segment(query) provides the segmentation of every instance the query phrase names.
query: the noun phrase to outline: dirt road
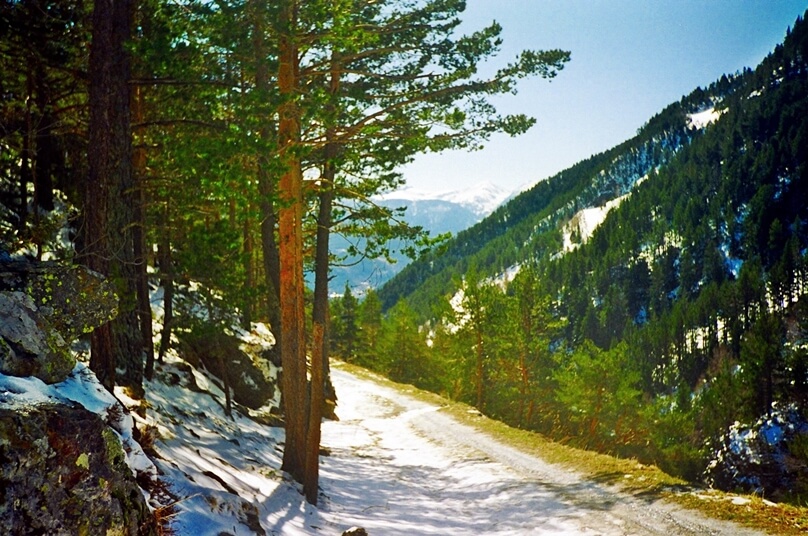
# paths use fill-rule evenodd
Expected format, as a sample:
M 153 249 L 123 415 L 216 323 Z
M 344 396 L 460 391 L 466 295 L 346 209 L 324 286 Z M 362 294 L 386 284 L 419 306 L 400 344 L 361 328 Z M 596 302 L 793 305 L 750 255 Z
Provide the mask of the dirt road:
M 736 525 L 708 519 L 697 513 L 660 501 L 645 501 L 586 480 L 576 474 L 516 450 L 452 419 L 437 408 L 337 368 L 332 375 L 340 399 L 337 413 L 342 420 L 324 425 L 322 442 L 332 450 L 332 456 L 323 459 L 322 486 L 327 497 L 324 508 L 346 522 L 365 527 L 371 536 L 422 535 L 604 535 L 613 536 L 646 535 L 682 536 L 687 535 L 716 535 L 741 536 L 761 534 Z

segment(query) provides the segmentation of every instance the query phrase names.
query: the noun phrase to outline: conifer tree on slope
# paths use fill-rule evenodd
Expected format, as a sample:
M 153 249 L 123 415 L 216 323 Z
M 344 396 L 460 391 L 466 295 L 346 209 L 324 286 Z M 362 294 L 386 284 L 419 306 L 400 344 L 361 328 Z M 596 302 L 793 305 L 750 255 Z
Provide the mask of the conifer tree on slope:
M 82 261 L 90 268 L 99 272 L 111 279 L 119 298 L 119 311 L 117 317 L 94 331 L 91 336 L 91 367 L 108 390 L 116 384 L 116 367 L 124 370 L 119 383 L 131 387 L 137 394 L 142 394 L 142 341 L 135 304 L 134 250 L 131 224 L 133 220 L 130 198 L 133 188 L 131 152 L 129 74 L 129 60 L 126 43 L 130 36 L 132 5 L 129 0 L 111 2 L 99 0 L 94 3 L 89 69 L 89 99 L 90 113 L 88 155 L 89 175 L 84 188 Z
M 522 115 L 499 117 L 487 96 L 514 91 L 517 80 L 528 75 L 554 76 L 570 56 L 559 50 L 544 52 L 525 51 L 515 61 L 486 79 L 475 78 L 478 64 L 498 52 L 500 27 L 496 23 L 474 34 L 456 39 L 452 37 L 466 3 L 458 0 L 426 2 L 414 8 L 393 2 L 378 11 L 372 2 L 359 1 L 340 4 L 346 12 L 372 16 L 364 24 L 334 25 L 332 34 L 319 32 L 320 41 L 328 47 L 320 56 L 307 49 L 308 58 L 322 58 L 321 66 L 328 65 L 330 91 L 337 92 L 335 77 L 342 76 L 359 81 L 347 95 L 325 110 L 347 110 L 342 122 L 315 119 L 333 127 L 321 130 L 320 142 L 350 152 L 352 144 L 359 149 L 376 148 L 385 160 L 376 160 L 370 168 L 396 165 L 407 161 L 415 152 L 472 146 L 498 130 L 515 136 L 530 127 L 534 121 Z M 300 92 L 317 85 L 302 84 L 303 78 L 316 75 L 318 64 L 302 65 L 299 45 L 311 46 L 313 32 L 329 25 L 316 18 L 322 14 L 316 1 L 298 2 L 288 0 L 280 4 L 278 85 L 281 101 L 278 141 L 284 170 L 280 180 L 279 241 L 282 360 L 287 417 L 287 439 L 283 468 L 302 481 L 308 467 L 316 471 L 316 451 L 310 443 L 308 459 L 302 453 L 310 425 L 319 428 L 319 418 L 308 419 L 311 408 L 321 408 L 315 389 L 310 405 L 306 395 L 305 340 L 302 316 L 303 270 L 302 239 L 303 181 L 301 152 L 318 141 L 302 139 L 301 120 L 316 107 L 307 108 L 307 102 L 318 106 L 317 95 Z M 325 315 L 318 317 L 318 333 L 325 332 Z M 309 483 L 306 497 L 316 502 L 316 492 Z M 343 71 L 342 65 L 353 65 L 371 70 Z M 330 228 L 332 222 L 320 221 L 318 228 Z M 313 359 L 313 367 L 322 367 L 322 359 Z M 312 377 L 321 378 L 323 373 L 313 370 Z M 392 187 L 388 184 L 379 184 L 377 190 Z M 320 257 L 315 263 L 328 262 Z M 324 352 L 324 343 L 316 353 Z M 340 58 L 335 68 L 334 57 Z

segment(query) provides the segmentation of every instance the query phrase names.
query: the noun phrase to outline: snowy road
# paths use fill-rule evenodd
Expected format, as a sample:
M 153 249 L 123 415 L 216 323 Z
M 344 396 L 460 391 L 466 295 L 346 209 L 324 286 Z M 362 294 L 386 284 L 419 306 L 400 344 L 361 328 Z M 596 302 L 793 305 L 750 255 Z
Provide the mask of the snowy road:
M 497 442 L 467 426 L 456 422 L 436 408 L 336 368 L 332 374 L 339 398 L 339 422 L 327 422 L 323 428 L 323 443 L 333 454 L 322 459 L 321 482 L 326 498 L 321 506 L 320 517 L 328 525 L 361 526 L 372 536 L 421 535 L 657 535 L 750 535 L 759 533 L 731 524 L 710 520 L 697 514 L 660 502 L 649 502 L 620 494 Z

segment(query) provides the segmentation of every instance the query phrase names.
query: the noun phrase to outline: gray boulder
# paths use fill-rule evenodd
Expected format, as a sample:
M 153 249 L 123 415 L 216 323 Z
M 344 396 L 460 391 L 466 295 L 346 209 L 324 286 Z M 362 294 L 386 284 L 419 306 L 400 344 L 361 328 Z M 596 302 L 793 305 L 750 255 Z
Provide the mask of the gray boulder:
M 110 285 L 98 274 L 80 266 L 51 263 L 32 263 L 25 261 L 0 262 L 0 373 L 16 376 L 34 376 L 47 383 L 55 383 L 64 380 L 76 364 L 70 350 L 70 343 L 82 334 L 89 332 L 113 318 L 117 313 L 117 298 Z

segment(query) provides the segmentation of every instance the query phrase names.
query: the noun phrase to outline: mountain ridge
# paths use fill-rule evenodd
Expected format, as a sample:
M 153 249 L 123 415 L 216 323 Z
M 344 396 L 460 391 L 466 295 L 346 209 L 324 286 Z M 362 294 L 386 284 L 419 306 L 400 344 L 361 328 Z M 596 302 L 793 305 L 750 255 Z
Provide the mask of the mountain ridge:
M 472 211 L 479 217 L 483 218 L 492 212 L 505 201 L 515 193 L 498 186 L 490 181 L 483 181 L 466 188 L 434 191 L 412 187 L 407 187 L 380 196 L 381 200 L 389 203 L 397 200 L 407 202 L 430 201 L 439 201 L 459 205 Z
M 578 163 L 522 193 L 442 247 L 413 263 L 378 290 L 376 304 L 391 319 L 382 328 L 395 335 L 394 344 L 361 357 L 400 380 L 455 394 L 487 415 L 582 446 L 655 464 L 690 481 L 706 481 L 721 489 L 743 489 L 802 502 L 808 490 L 808 453 L 797 446 L 808 437 L 808 164 L 808 23 L 800 16 L 783 42 L 755 68 L 722 77 L 705 89 L 697 88 L 653 117 L 630 140 Z M 399 351 L 398 341 L 407 337 L 427 342 L 414 358 Z M 750 438 L 749 448 L 738 446 L 742 437 Z

